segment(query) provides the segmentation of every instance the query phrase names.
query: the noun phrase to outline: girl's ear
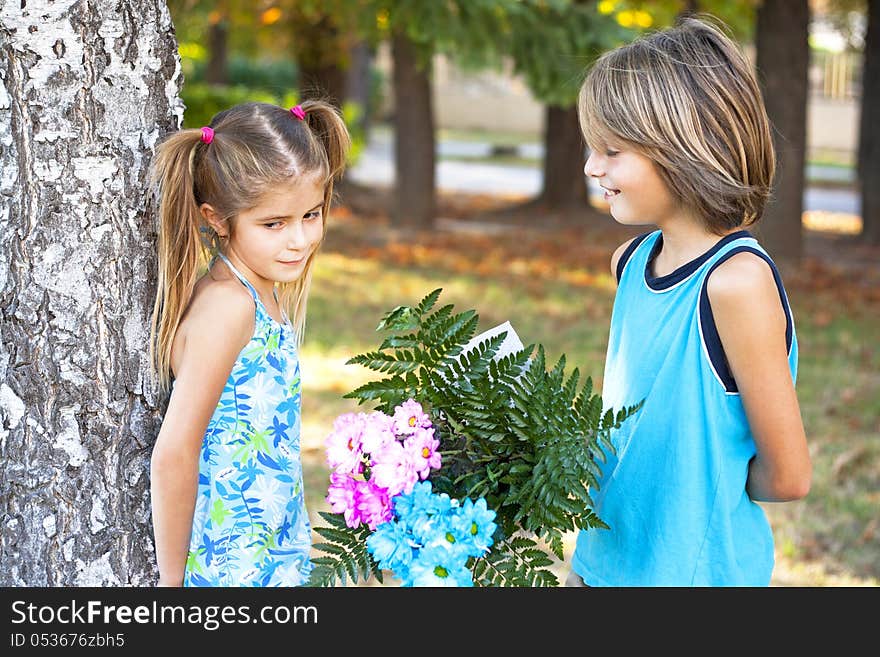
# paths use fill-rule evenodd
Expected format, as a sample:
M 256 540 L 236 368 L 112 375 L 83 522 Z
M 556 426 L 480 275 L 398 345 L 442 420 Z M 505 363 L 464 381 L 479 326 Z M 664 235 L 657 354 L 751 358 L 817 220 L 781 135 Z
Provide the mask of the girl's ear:
M 223 238 L 228 237 L 228 222 L 222 218 L 211 205 L 207 203 L 204 203 L 199 206 L 199 210 L 206 223 L 216 232 L 219 237 Z

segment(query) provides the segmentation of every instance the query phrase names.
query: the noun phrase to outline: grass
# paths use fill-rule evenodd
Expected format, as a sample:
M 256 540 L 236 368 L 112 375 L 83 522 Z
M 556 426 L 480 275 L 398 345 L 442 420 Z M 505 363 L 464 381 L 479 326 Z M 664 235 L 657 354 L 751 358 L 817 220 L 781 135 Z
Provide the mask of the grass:
M 316 511 L 328 509 L 324 500 L 328 473 L 323 458 L 323 439 L 337 414 L 358 408 L 342 396 L 370 378 L 370 372 L 344 364 L 349 357 L 377 347 L 381 337 L 374 329 L 383 313 L 399 304 L 413 304 L 433 288 L 442 287 L 441 302 L 454 304 L 457 310 L 477 309 L 481 331 L 509 318 L 524 342 L 543 342 L 550 363 L 565 353 L 569 370 L 577 365 L 583 376 L 591 375 L 600 389 L 614 285 L 607 264 L 612 249 L 629 235 L 602 220 L 573 227 L 526 229 L 514 226 L 504 235 L 479 235 L 439 231 L 417 234 L 398 233 L 381 219 L 349 216 L 342 208 L 316 263 L 302 363 L 305 384 L 302 446 L 307 495 L 313 523 L 322 523 Z M 839 269 L 833 264 L 808 257 L 800 268 L 783 271 L 796 320 L 801 355 L 797 389 L 814 464 L 813 487 L 808 497 L 798 502 L 765 505 L 776 537 L 777 563 L 773 584 L 782 586 L 877 585 L 880 581 L 880 350 L 872 336 L 880 322 L 880 293 L 864 277 L 864 268 Z M 563 579 L 568 564 L 557 564 L 557 575 Z M 567 559 L 573 546 L 573 535 L 565 553 Z

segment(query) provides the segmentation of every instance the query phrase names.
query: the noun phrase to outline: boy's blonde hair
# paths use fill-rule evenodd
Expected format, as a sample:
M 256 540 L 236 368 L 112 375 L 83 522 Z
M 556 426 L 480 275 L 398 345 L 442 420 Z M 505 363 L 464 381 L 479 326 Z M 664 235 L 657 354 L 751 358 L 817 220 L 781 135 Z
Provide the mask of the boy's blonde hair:
M 685 207 L 701 217 L 711 231 L 718 234 L 758 221 L 771 191 L 775 160 L 770 124 L 753 68 L 733 40 L 706 17 L 684 19 L 675 27 L 642 36 L 631 43 L 606 53 L 592 66 L 580 91 L 577 110 L 586 142 L 592 148 L 622 143 L 653 161 L 671 193 Z
M 318 176 L 324 187 L 322 241 L 325 235 L 334 182 L 344 169 L 350 144 L 350 135 L 337 109 L 323 100 L 308 100 L 300 104 L 306 118 L 301 120 L 289 110 L 270 104 L 253 102 L 240 104 L 217 114 L 208 126 L 214 130 L 213 140 L 203 142 L 201 129 L 185 129 L 172 134 L 159 145 L 151 173 L 151 181 L 159 195 L 158 278 L 151 330 L 150 360 L 162 390 L 168 389 L 171 377 L 171 351 L 175 335 L 205 263 L 220 247 L 219 236 L 200 214 L 199 205 L 209 203 L 234 232 L 236 216 L 258 204 L 263 196 L 278 185 L 309 176 Z M 280 286 L 279 302 L 291 319 L 297 338 L 301 342 L 315 251 L 313 251 L 298 281 Z

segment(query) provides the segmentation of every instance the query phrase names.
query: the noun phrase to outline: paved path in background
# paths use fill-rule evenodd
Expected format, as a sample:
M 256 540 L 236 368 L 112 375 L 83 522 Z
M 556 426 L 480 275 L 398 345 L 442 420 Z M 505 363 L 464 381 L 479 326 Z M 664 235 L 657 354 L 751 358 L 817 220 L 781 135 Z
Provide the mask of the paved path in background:
M 537 167 L 517 165 L 506 165 L 438 159 L 436 174 L 438 188 L 444 191 L 459 191 L 465 193 L 514 194 L 532 196 L 540 192 L 543 172 Z M 392 185 L 394 179 L 393 146 L 391 133 L 375 130 L 359 161 L 348 173 L 352 180 L 360 184 L 384 186 Z M 804 192 L 804 210 L 860 214 L 860 201 L 856 193 L 850 190 L 809 187 Z M 489 157 L 492 147 L 488 143 L 445 140 L 439 142 L 437 147 L 438 157 Z M 518 147 L 520 157 L 540 159 L 543 149 L 541 144 L 523 144 Z M 832 179 L 840 179 L 841 173 L 839 169 L 830 168 L 821 171 L 815 170 L 810 173 L 820 173 Z M 590 195 L 601 199 L 601 192 L 591 180 Z

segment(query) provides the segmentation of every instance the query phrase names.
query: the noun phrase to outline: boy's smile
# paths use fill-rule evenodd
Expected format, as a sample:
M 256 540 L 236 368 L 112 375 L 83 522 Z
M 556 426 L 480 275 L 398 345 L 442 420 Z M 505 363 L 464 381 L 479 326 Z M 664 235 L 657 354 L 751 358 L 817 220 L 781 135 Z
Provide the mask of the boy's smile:
M 653 161 L 634 150 L 617 149 L 594 147 L 591 151 L 584 168 L 584 173 L 595 180 L 604 191 L 603 198 L 608 203 L 612 215 L 619 223 L 629 225 L 660 224 L 669 219 L 676 209 L 676 202 Z

